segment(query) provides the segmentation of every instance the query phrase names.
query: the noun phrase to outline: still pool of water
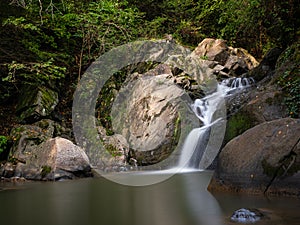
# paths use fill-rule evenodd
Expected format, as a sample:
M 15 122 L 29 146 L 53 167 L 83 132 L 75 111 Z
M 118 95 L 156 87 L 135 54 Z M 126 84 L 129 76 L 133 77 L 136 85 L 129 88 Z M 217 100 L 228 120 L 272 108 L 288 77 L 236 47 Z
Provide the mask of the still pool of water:
M 117 184 L 103 178 L 87 179 L 72 181 L 16 184 L 0 183 L 0 224 L 7 225 L 103 225 L 218 225 L 238 224 L 230 221 L 230 216 L 235 210 L 245 207 L 263 209 L 269 217 L 254 224 L 264 225 L 300 225 L 300 200 L 292 198 L 273 198 L 269 199 L 264 197 L 241 195 L 217 194 L 212 195 L 206 188 L 213 172 L 207 171 L 177 174 L 165 181 L 154 185 L 139 187 L 132 187 Z M 131 176 L 129 173 L 123 176 Z

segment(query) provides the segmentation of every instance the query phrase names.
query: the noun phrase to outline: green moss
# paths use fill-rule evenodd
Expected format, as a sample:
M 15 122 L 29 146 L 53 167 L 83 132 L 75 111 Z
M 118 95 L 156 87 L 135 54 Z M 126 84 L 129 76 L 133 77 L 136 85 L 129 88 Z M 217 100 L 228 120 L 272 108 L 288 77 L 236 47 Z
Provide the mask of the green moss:
M 181 121 L 180 116 L 177 116 L 177 117 L 175 121 L 174 135 L 173 136 L 177 141 L 180 135 L 181 130 L 180 125 L 181 127 Z
M 7 148 L 8 138 L 5 136 L 0 135 L 0 160 L 3 152 L 4 153 L 5 152 Z
M 49 166 L 47 165 L 45 165 L 43 166 L 42 167 L 41 175 L 43 179 L 45 177 L 51 172 L 52 168 Z
M 249 129 L 255 126 L 255 122 L 253 118 L 249 115 L 246 113 L 241 112 L 234 115 L 228 120 L 225 134 L 224 141 L 225 144 L 229 142 L 231 140 L 244 132 Z
M 106 144 L 105 147 L 105 148 L 113 157 L 122 156 L 122 154 L 114 145 L 110 144 Z

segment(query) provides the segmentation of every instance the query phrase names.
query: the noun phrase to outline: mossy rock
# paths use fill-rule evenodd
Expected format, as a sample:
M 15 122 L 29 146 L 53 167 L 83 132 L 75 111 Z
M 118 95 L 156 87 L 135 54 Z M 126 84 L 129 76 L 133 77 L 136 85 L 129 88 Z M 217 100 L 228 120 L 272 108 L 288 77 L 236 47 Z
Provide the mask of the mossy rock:
M 234 115 L 227 121 L 227 125 L 224 139 L 223 143 L 225 144 L 227 143 L 234 138 L 238 136 L 247 130 L 253 127 L 257 124 L 254 118 L 249 114 L 242 111 Z
M 16 111 L 20 121 L 25 122 L 35 122 L 50 115 L 53 111 L 58 102 L 58 94 L 57 92 L 46 87 L 40 86 L 39 87 L 35 86 L 27 85 L 29 86 L 24 86 L 21 92 L 21 96 L 19 97 Z

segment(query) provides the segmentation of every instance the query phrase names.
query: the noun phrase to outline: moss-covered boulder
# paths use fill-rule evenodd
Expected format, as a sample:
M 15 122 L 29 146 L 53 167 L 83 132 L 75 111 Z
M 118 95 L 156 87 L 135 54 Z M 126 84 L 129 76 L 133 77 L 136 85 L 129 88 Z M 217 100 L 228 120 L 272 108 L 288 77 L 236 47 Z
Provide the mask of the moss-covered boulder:
M 208 189 L 214 191 L 244 192 L 250 193 L 290 195 L 300 197 L 300 142 L 299 138 L 300 128 L 300 119 L 284 118 L 282 119 L 274 120 L 270 122 L 266 122 L 248 130 L 241 135 L 230 141 L 223 149 L 219 156 L 217 168 Z
M 22 88 L 20 97 L 19 97 L 16 111 L 20 121 L 22 122 L 29 123 L 35 122 L 43 118 L 48 117 L 53 111 L 58 102 L 58 93 L 53 90 L 43 86 L 37 86 L 27 85 Z
M 233 109 L 236 103 L 233 101 L 229 101 L 228 110 L 229 108 L 229 117 L 227 123 L 226 131 L 224 140 L 224 144 L 228 143 L 230 140 L 246 131 L 247 130 L 257 125 L 265 122 L 283 118 L 288 116 L 285 106 L 283 102 L 283 96 L 282 92 L 278 86 L 272 85 L 273 86 L 268 86 L 262 89 L 256 89 L 245 94 L 249 95 L 243 104 L 237 104 L 238 109 Z

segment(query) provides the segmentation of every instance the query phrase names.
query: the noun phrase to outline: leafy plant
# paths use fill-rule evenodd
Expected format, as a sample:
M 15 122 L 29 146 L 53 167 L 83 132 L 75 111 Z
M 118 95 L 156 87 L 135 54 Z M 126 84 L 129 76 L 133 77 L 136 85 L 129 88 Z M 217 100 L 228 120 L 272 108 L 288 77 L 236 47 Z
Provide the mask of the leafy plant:
M 284 102 L 287 107 L 289 111 L 289 116 L 296 118 L 300 117 L 300 78 L 299 73 L 300 75 L 299 58 L 299 44 L 295 42 L 295 44 L 287 48 L 280 58 L 278 60 L 277 71 L 280 75 L 277 80 L 277 84 L 282 87 L 284 95 Z
M 7 149 L 7 144 L 8 140 L 6 136 L 2 136 L 1 134 L 0 139 L 0 154 L 5 151 L 6 147 Z
M 65 1 L 48 1 L 44 0 L 36 1 L 23 1 L 15 0 L 11 2 L 16 6 L 23 9 L 24 13 L 20 15 L 11 16 L 3 20 L 2 28 L 12 29 L 16 32 L 15 42 L 20 43 L 31 57 L 29 62 L 26 58 L 13 57 L 18 59 L 1 64 L 7 67 L 8 71 L 8 75 L 2 77 L 2 81 L 12 83 L 16 85 L 26 82 L 41 84 L 41 82 L 45 84 L 53 82 L 59 83 L 68 74 L 72 80 L 79 79 L 86 68 L 98 57 L 105 52 L 114 47 L 125 43 L 137 38 L 140 31 L 138 24 L 140 21 L 140 14 L 136 11 L 134 7 L 127 7 L 127 1 L 119 2 L 111 0 L 93 2 L 88 0 L 83 2 Z

